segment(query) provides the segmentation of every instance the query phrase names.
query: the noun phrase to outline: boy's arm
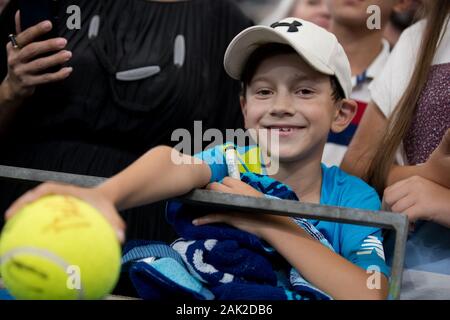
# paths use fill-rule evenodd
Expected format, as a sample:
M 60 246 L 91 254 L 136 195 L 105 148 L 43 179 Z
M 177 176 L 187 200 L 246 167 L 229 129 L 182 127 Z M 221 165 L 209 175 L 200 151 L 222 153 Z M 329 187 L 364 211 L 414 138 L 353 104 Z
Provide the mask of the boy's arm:
M 262 229 L 261 236 L 270 244 L 306 279 L 323 291 L 329 294 L 335 299 L 386 299 L 388 292 L 388 280 L 383 274 L 379 273 L 380 279 L 380 287 L 376 289 L 370 289 L 368 285 L 370 278 L 375 275 L 367 272 L 326 247 L 316 240 L 311 238 L 305 231 L 301 229 L 290 219 L 283 217 L 275 217 L 280 220 L 277 227 L 270 227 L 270 225 Z
M 290 218 L 270 215 L 262 215 L 235 213 L 217 213 L 196 219 L 193 224 L 198 225 L 210 223 L 227 223 L 240 229 L 254 234 L 265 240 L 279 253 L 307 280 L 323 291 L 330 295 L 335 299 L 386 299 L 388 292 L 388 279 L 380 273 L 374 276 L 380 276 L 380 288 L 371 290 L 368 285 L 370 278 L 375 275 L 365 271 L 326 247 L 318 241 L 312 238 Z
M 100 211 L 116 230 L 119 240 L 124 242 L 125 224 L 116 210 L 129 208 L 181 195 L 190 191 L 195 188 L 205 186 L 209 181 L 211 174 L 211 170 L 208 164 L 190 156 L 181 154 L 174 149 L 164 146 L 159 146 L 148 152 L 124 170 L 97 187 L 91 188 L 85 188 L 48 182 L 40 185 L 24 194 L 15 201 L 5 213 L 6 219 L 10 219 L 14 215 L 25 205 L 43 196 L 51 194 L 71 195 L 89 203 Z M 173 160 L 172 156 L 183 159 L 185 164 L 176 164 Z
M 194 225 L 199 225 L 213 223 L 226 223 L 235 227 L 253 234 L 265 240 L 275 249 L 306 279 L 320 289 L 336 299 L 386 299 L 388 291 L 388 279 L 381 273 L 367 273 L 364 269 L 329 249 L 309 235 L 290 218 L 270 215 L 235 213 L 213 213 L 193 220 Z M 210 184 L 208 188 L 215 191 L 225 192 L 251 196 L 262 197 L 264 195 L 243 182 L 229 178 L 224 178 L 222 184 Z M 366 206 L 379 208 L 380 202 L 374 190 L 368 197 Z M 380 289 L 369 289 L 368 284 L 370 279 L 380 276 Z M 349 241 L 353 239 L 343 239 L 346 249 L 355 249 L 355 242 L 359 248 L 358 241 Z M 373 231 L 370 230 L 359 236 L 365 238 Z M 375 266 L 379 260 L 373 260 Z M 353 247 L 348 243 L 353 242 Z
M 210 167 L 206 163 L 187 155 L 182 154 L 172 148 L 165 146 L 160 146 L 152 149 L 124 170 L 104 183 L 97 187 L 97 190 L 104 195 L 120 210 L 138 206 L 182 195 L 196 188 L 204 187 L 210 181 L 211 173 Z

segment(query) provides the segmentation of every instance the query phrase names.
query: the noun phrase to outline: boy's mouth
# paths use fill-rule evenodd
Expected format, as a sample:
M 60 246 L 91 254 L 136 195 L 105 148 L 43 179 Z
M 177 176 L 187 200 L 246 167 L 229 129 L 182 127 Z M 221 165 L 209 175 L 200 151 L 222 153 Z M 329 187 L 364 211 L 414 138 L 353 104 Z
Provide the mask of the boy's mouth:
M 280 136 L 287 136 L 291 135 L 300 130 L 305 128 L 306 127 L 302 126 L 282 125 L 271 125 L 273 126 L 268 126 L 264 127 L 264 128 L 269 130 L 274 133 L 279 135 Z

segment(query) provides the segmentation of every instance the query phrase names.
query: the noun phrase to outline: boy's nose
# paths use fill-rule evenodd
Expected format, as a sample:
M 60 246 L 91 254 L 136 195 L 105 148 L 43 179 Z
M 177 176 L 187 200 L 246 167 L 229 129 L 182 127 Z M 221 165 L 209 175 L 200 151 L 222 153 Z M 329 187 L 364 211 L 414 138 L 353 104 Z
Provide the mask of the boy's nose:
M 292 100 L 288 97 L 284 96 L 278 96 L 274 102 L 270 111 L 270 115 L 277 117 L 293 115 L 295 111 Z

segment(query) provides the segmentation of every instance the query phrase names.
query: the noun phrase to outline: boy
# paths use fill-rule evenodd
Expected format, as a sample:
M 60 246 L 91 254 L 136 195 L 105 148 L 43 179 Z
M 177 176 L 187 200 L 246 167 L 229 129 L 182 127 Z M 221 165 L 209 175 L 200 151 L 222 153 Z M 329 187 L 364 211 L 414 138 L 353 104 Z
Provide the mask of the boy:
M 362 181 L 346 174 L 335 167 L 327 169 L 320 161 L 329 130 L 338 132 L 344 130 L 354 115 L 357 105 L 348 98 L 351 91 L 350 66 L 343 50 L 334 35 L 311 23 L 300 19 L 288 18 L 269 27 L 259 26 L 249 28 L 240 33 L 230 44 L 225 55 L 225 68 L 229 75 L 243 81 L 243 94 L 241 101 L 246 127 L 257 130 L 266 129 L 279 137 L 279 150 L 271 149 L 279 160 L 279 170 L 272 177 L 290 186 L 302 201 L 327 205 L 344 206 L 375 210 L 381 208 L 377 193 Z M 289 217 L 266 215 L 262 216 L 231 213 L 227 214 L 212 214 L 195 220 L 192 224 L 199 225 L 207 223 L 224 222 L 261 237 L 280 253 L 287 261 L 311 283 L 336 299 L 382 299 L 386 297 L 388 282 L 380 229 L 327 222 L 311 221 L 325 236 L 332 245 L 336 253 L 314 240 Z M 195 165 L 192 156 L 180 154 L 185 164 L 174 164 L 172 156 L 175 151 L 162 145 L 151 150 L 129 167 L 100 186 L 90 189 L 50 184 L 45 184 L 26 194 L 7 211 L 8 218 L 23 204 L 45 194 L 52 193 L 72 194 L 89 202 L 100 210 L 122 234 L 124 225 L 115 208 L 123 209 L 178 196 L 207 185 L 212 190 L 261 197 L 261 193 L 241 181 L 227 177 L 227 166 L 224 160 L 224 147 L 220 146 L 197 155 L 201 163 Z M 369 289 L 367 269 L 375 266 L 380 280 L 380 286 L 373 290 Z

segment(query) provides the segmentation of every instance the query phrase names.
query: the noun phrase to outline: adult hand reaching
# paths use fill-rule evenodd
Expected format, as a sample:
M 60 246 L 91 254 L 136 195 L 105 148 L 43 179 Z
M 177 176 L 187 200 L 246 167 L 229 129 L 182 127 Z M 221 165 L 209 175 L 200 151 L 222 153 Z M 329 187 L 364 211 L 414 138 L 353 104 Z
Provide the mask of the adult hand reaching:
M 20 100 L 33 94 L 35 90 L 36 86 L 65 79 L 72 73 L 72 67 L 65 67 L 53 73 L 45 71 L 51 67 L 57 66 L 67 62 L 72 56 L 72 52 L 63 49 L 67 46 L 67 40 L 63 38 L 57 38 L 41 41 L 39 41 L 39 38 L 51 31 L 53 27 L 51 21 L 44 21 L 27 29 L 22 32 L 20 25 L 20 14 L 18 10 L 15 17 L 17 34 L 16 39 L 18 47 L 14 47 L 11 41 L 6 45 L 8 66 L 8 73 L 1 86 L 7 91 L 4 95 L 9 100 Z M 53 52 L 57 52 L 47 56 L 41 56 Z

